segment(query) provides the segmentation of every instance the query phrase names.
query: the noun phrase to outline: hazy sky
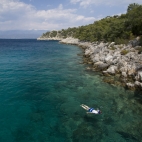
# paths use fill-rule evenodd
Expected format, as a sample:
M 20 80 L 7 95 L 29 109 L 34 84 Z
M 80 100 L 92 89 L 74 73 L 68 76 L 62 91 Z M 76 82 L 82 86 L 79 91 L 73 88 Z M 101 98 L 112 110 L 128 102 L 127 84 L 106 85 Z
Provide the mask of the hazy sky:
M 85 25 L 91 23 L 92 23 L 96 20 L 109 16 L 117 15 L 119 14 L 126 13 L 127 8 L 130 3 L 135 3 L 142 4 L 142 0 L 89 0 L 0 0 L 0 30 L 28 30 L 32 29 L 43 30 L 51 30 L 55 29 L 56 30 L 71 27 Z

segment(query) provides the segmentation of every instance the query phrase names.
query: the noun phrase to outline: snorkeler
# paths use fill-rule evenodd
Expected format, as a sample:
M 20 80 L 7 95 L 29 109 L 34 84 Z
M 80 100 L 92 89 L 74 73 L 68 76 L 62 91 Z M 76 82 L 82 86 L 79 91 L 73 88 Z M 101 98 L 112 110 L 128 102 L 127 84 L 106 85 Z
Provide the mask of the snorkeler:
M 86 110 L 89 111 L 85 113 L 89 113 L 100 114 L 102 113 L 99 109 L 95 110 L 94 108 L 91 108 L 83 104 L 79 105 Z

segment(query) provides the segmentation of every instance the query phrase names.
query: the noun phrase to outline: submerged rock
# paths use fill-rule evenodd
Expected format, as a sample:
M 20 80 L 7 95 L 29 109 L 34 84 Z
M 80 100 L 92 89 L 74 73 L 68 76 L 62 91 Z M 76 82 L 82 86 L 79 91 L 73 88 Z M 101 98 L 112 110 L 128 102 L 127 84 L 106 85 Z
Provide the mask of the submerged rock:
M 99 140 L 102 135 L 102 130 L 98 127 L 97 123 L 94 128 L 94 125 L 90 126 L 88 126 L 88 124 L 83 122 L 83 124 L 82 122 L 74 132 L 73 130 L 73 133 L 72 137 L 73 141 L 79 142 L 83 141 L 85 142 L 85 140 L 88 141 L 95 141 L 95 140 L 99 141 Z
M 140 81 L 135 81 L 135 86 L 142 86 L 142 83 L 138 82 Z
M 135 85 L 134 84 L 129 82 L 130 83 L 126 83 L 127 87 L 132 90 L 134 89 Z

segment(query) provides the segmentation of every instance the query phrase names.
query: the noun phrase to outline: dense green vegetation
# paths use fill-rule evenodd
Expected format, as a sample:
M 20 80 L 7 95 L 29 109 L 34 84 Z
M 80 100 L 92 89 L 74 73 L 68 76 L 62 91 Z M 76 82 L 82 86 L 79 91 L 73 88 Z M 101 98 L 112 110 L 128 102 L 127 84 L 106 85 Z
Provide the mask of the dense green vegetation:
M 97 41 L 101 41 L 101 40 L 109 42 L 113 41 L 119 44 L 122 43 L 126 43 L 130 40 L 134 38 L 136 36 L 141 36 L 142 34 L 142 5 L 141 5 L 134 3 L 132 4 L 130 4 L 127 9 L 127 13 L 125 14 L 119 15 L 121 16 L 116 15 L 112 17 L 108 16 L 105 18 L 98 21 L 96 21 L 92 24 L 91 24 L 84 26 L 77 27 L 65 29 L 58 31 L 58 36 L 60 36 L 64 38 L 72 36 L 72 37 L 77 38 L 82 41 L 87 41 L 92 42 Z M 49 37 L 49 33 L 48 31 L 47 33 L 43 34 L 42 37 Z M 51 38 L 52 36 L 57 34 L 57 31 L 52 31 L 52 33 L 50 36 Z M 141 43 L 142 45 L 142 40 Z

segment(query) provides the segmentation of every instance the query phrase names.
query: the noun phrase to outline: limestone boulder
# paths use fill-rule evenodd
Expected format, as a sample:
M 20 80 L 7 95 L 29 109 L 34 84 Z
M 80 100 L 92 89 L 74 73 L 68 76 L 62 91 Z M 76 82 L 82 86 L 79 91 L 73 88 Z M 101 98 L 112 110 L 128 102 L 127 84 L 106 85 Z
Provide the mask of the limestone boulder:
M 118 70 L 121 72 L 126 72 L 127 74 L 127 67 L 122 67 Z
M 97 53 L 96 56 L 91 60 L 95 63 L 101 61 L 99 59 L 99 55 Z
M 113 65 L 109 67 L 106 71 L 111 74 L 115 74 L 117 70 L 117 66 L 113 66 Z
M 100 48 L 105 46 L 105 43 L 101 42 L 98 46 L 99 48 L 100 46 Z
M 104 63 L 100 61 L 93 64 L 97 66 L 102 64 Z
M 126 78 L 127 76 L 126 72 L 122 72 L 122 76 Z
M 95 48 L 94 52 L 92 53 L 97 54 L 101 51 L 101 49 L 97 47 L 98 48 Z
M 116 58 L 121 56 L 120 51 L 116 51 L 115 53 L 114 51 L 113 57 Z
M 115 45 L 115 42 L 111 42 L 109 46 L 110 47 Z
M 75 45 L 79 44 L 79 39 L 74 39 L 76 38 L 68 37 L 70 38 L 63 39 L 60 41 L 61 43 L 70 44 L 77 44 Z
M 119 58 L 115 58 L 117 59 L 112 60 L 112 64 L 117 64 L 119 60 Z
M 105 62 L 108 63 L 112 61 L 113 60 L 113 56 L 112 55 L 108 55 L 105 59 Z
M 101 70 L 104 70 L 108 68 L 109 66 L 109 64 L 104 63 L 102 64 L 101 64 L 97 67 Z
M 135 84 L 128 82 L 130 83 L 126 83 L 127 87 L 130 89 L 134 89 L 135 85 Z
M 89 49 L 92 55 L 93 52 L 94 54 L 95 49 L 91 44 L 89 48 Z
M 128 63 L 124 60 L 123 61 L 120 57 L 119 60 L 118 65 L 118 69 L 125 68 L 126 67 Z M 127 72 L 127 71 L 126 70 L 126 72 Z
M 99 59 L 101 60 L 99 61 L 105 62 L 105 56 L 106 55 L 102 54 Z
M 85 55 L 90 55 L 91 51 L 88 49 L 85 50 Z
M 134 75 L 136 71 L 136 66 L 134 65 L 127 65 L 127 74 L 130 75 Z
M 141 86 L 141 83 L 139 81 L 135 81 L 135 86 Z

